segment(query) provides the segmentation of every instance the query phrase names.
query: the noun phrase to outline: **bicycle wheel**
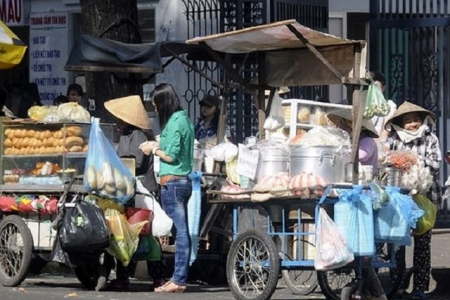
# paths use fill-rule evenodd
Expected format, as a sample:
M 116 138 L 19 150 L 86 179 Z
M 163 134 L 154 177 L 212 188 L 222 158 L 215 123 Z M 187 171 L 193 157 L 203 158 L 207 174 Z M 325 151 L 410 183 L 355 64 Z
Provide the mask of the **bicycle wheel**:
M 340 300 L 342 291 L 346 286 L 354 280 L 356 276 L 355 271 L 352 267 L 343 267 L 338 269 L 323 271 L 317 271 L 317 277 L 319 285 L 323 294 L 325 295 L 326 299 L 336 300 Z
M 229 251 L 227 259 L 227 280 L 234 298 L 240 300 L 265 300 L 270 299 L 276 288 L 280 270 L 280 263 L 276 246 L 271 237 L 265 233 L 254 229 L 243 231 L 232 244 Z
M 396 246 L 392 244 L 384 243 L 377 245 L 377 255 L 376 260 L 372 261 L 372 265 L 375 269 L 377 273 L 381 286 L 382 286 L 387 297 L 394 295 L 400 286 L 403 281 L 405 277 L 406 270 L 405 261 L 405 246 Z
M 19 286 L 26 277 L 31 262 L 33 247 L 33 238 L 29 228 L 22 218 L 16 215 L 11 215 L 5 217 L 0 223 L 0 283 L 4 286 Z

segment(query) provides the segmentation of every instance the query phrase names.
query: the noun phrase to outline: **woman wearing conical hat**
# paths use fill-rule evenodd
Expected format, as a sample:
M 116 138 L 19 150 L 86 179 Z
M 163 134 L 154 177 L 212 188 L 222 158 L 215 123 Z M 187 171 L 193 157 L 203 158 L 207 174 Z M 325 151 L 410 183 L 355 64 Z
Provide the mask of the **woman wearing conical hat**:
M 139 148 L 140 144 L 148 140 L 156 140 L 151 130 L 151 123 L 140 96 L 134 95 L 126 97 L 115 99 L 105 102 L 105 108 L 117 119 L 117 123 L 121 130 L 117 153 L 121 157 L 135 159 L 135 172 L 136 176 L 140 176 L 142 183 L 147 190 L 152 193 L 157 193 L 159 188 L 155 178 L 154 169 L 153 155 L 145 155 Z M 149 274 L 153 279 L 153 287 L 157 288 L 165 284 L 164 275 L 165 269 L 163 260 L 159 261 L 147 261 L 147 267 Z M 117 264 L 117 279 L 113 281 L 110 286 L 111 289 L 127 289 L 129 285 L 129 267 L 124 267 L 119 261 Z
M 428 191 L 425 196 L 439 206 L 442 196 L 439 174 L 439 171 L 442 158 L 439 141 L 437 137 L 431 130 L 431 125 L 435 123 L 436 117 L 433 113 L 415 104 L 405 101 L 398 109 L 391 118 L 386 121 L 385 129 L 390 131 L 386 142 L 389 146 L 390 150 L 408 150 L 417 154 L 424 166 L 429 168 L 434 181 Z M 431 239 L 431 230 L 424 234 L 414 236 L 414 253 L 413 260 L 414 270 L 412 299 L 426 299 L 425 292 L 429 288 L 431 265 L 430 245 Z

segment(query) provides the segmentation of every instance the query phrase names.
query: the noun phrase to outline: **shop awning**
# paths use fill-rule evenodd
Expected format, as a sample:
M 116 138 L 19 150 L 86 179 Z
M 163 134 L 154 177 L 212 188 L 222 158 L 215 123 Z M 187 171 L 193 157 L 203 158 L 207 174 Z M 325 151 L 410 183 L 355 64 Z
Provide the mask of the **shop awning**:
M 96 37 L 89 35 L 80 35 L 72 48 L 67 62 L 65 66 L 65 71 L 98 72 L 129 73 L 159 73 L 163 72 L 165 58 L 169 59 L 172 57 L 186 54 L 193 57 L 212 60 L 203 48 L 197 45 L 188 45 L 183 41 L 177 41 L 154 43 L 128 44 L 104 38 Z
M 23 42 L 0 20 L 0 70 L 10 69 L 17 65 L 21 62 L 26 51 L 27 47 L 24 42 Z
M 289 86 L 316 85 L 341 84 L 343 79 L 338 77 L 352 78 L 353 69 L 355 65 L 359 65 L 361 74 L 365 74 L 366 45 L 364 41 L 349 40 L 317 31 L 301 25 L 295 20 L 288 20 L 279 22 L 257 26 L 240 30 L 211 35 L 203 37 L 197 37 L 186 41 L 187 44 L 205 44 L 215 51 L 234 54 L 239 53 L 265 52 L 265 83 L 271 87 Z M 334 72 L 310 49 L 316 49 L 329 64 Z M 359 64 L 354 64 L 357 59 Z

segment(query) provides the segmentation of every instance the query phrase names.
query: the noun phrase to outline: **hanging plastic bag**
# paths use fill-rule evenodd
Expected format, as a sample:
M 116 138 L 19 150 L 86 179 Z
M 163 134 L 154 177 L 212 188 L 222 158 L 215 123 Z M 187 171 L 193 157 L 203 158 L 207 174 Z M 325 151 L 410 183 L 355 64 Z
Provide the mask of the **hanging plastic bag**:
M 170 234 L 173 224 L 172 219 L 167 215 L 153 195 L 144 187 L 142 183 L 138 180 L 136 183 L 136 187 L 135 206 L 137 208 L 146 208 L 153 211 L 152 221 L 151 219 L 152 224 L 151 226 L 152 234 L 157 237 L 161 237 Z
M 81 201 L 69 207 L 66 206 L 62 222 L 58 231 L 62 249 L 67 252 L 79 252 L 100 250 L 109 246 L 109 232 L 103 211 L 98 207 L 85 201 Z
M 316 247 L 314 266 L 316 270 L 326 270 L 335 269 L 346 265 L 354 260 L 354 255 L 347 245 L 347 243 L 343 235 L 340 230 L 322 207 L 320 207 L 319 214 L 316 226 L 316 239 L 315 243 Z
M 399 187 L 386 187 L 385 190 L 389 196 L 389 200 L 385 205 L 375 212 L 374 220 L 375 238 L 375 242 L 384 242 L 407 246 L 411 245 L 411 228 L 415 228 L 417 221 L 424 213 L 415 203 L 410 196 L 401 193 Z
M 345 237 L 348 246 L 355 255 L 362 256 L 373 255 L 375 252 L 374 233 L 373 218 L 373 211 L 371 198 L 367 193 L 362 191 L 362 186 L 354 186 L 353 189 L 347 190 L 339 196 L 339 201 L 334 206 L 334 221 Z
M 192 182 L 192 193 L 187 205 L 188 223 L 188 227 L 189 235 L 191 240 L 190 261 L 189 263 L 191 266 L 197 257 L 198 247 L 198 242 L 199 228 L 201 212 L 201 182 L 202 172 L 192 172 L 189 176 Z
M 133 260 L 138 261 L 142 260 L 151 261 L 159 261 L 161 260 L 162 250 L 161 252 L 161 247 L 155 237 L 151 235 L 146 235 L 148 236 L 142 236 L 140 237 L 138 246 L 132 258 Z
M 364 119 L 371 119 L 375 116 L 379 116 L 382 117 L 386 116 L 390 112 L 390 108 L 380 88 L 377 84 L 372 83 L 369 86 L 367 93 L 366 104 L 363 116 Z
M 139 243 L 139 234 L 143 226 L 148 223 L 148 220 L 131 225 L 130 225 L 124 215 L 113 209 L 106 209 L 105 215 L 111 235 L 110 241 L 110 245 L 107 249 L 108 252 L 121 262 L 124 266 L 128 265 L 136 250 Z
M 273 97 L 270 109 L 269 117 L 265 120 L 264 126 L 264 130 L 265 129 L 272 132 L 277 130 L 285 125 L 284 112 L 283 114 L 282 101 L 283 99 L 279 96 L 278 91 L 275 91 L 275 93 Z
M 135 188 L 135 179 L 131 172 L 124 166 L 114 149 L 100 128 L 99 119 L 95 118 L 91 127 L 89 141 L 89 147 L 86 160 L 83 183 L 86 191 L 96 193 L 101 196 L 110 198 L 116 200 L 123 205 L 134 196 Z
M 424 215 L 418 219 L 417 224 L 415 229 L 413 229 L 413 234 L 417 235 L 421 235 L 425 233 L 434 228 L 436 217 L 437 209 L 435 204 L 426 197 L 419 194 L 413 196 L 413 201 L 417 204 L 420 209 L 424 211 Z

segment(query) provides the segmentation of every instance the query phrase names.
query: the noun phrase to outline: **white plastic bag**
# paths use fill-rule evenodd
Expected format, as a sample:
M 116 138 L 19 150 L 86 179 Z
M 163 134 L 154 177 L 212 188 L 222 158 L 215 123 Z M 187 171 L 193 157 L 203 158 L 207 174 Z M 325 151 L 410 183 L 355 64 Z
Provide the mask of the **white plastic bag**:
M 135 208 L 144 208 L 152 210 L 154 215 L 152 223 L 152 232 L 153 236 L 159 237 L 167 235 L 170 233 L 173 225 L 173 220 L 167 215 L 158 202 L 149 192 L 143 185 L 138 179 L 136 183 L 136 187 Z
M 282 107 L 282 101 L 283 99 L 279 96 L 278 91 L 276 91 L 272 100 L 269 117 L 266 120 L 264 124 L 264 129 L 271 131 L 275 131 L 285 125 L 285 121 L 283 112 Z
M 321 206 L 316 226 L 316 248 L 314 266 L 316 270 L 328 270 L 338 268 L 346 265 L 354 260 L 354 255 L 347 245 L 347 243 L 342 233 L 324 209 Z

